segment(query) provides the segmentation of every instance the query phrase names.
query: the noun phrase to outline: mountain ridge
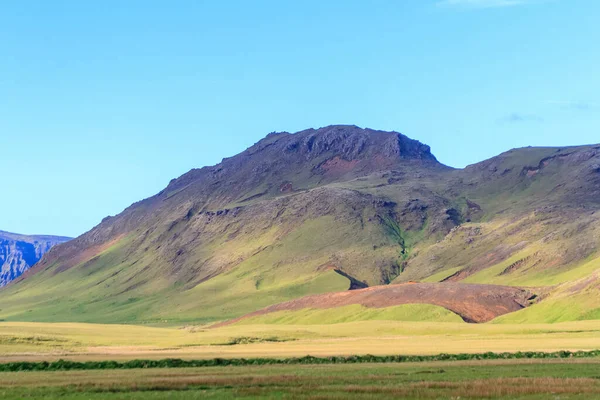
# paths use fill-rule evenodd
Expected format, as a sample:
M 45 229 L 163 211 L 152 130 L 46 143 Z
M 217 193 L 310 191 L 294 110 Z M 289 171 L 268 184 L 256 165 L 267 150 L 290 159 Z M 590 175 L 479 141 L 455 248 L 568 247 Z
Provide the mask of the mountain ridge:
M 586 276 L 585 260 L 597 260 L 599 224 L 593 212 L 600 207 L 600 174 L 595 166 L 600 161 L 600 146 L 515 149 L 460 170 L 439 164 L 428 146 L 397 133 L 337 125 L 294 133 L 273 133 L 236 155 L 214 166 L 194 169 L 171 181 L 164 190 L 125 209 L 121 214 L 107 218 L 87 233 L 50 251 L 32 271 L 0 293 L 0 300 L 6 304 L 0 318 L 113 322 L 218 320 L 237 317 L 277 303 L 312 294 L 345 290 L 358 284 L 367 286 L 451 277 L 462 282 L 532 286 L 554 282 L 561 285 Z M 27 287 L 45 288 L 42 297 L 34 298 L 27 295 Z M 68 282 L 70 291 L 66 296 L 63 289 Z M 23 314 L 24 306 L 34 311 Z

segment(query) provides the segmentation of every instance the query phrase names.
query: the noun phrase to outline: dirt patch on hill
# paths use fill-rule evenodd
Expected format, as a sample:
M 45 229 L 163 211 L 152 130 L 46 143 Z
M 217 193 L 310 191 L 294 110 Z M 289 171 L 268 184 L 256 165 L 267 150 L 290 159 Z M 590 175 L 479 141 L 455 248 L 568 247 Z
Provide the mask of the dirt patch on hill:
M 359 162 L 358 160 L 354 160 L 348 161 L 337 156 L 328 160 L 321 164 L 320 169 L 326 173 L 331 174 L 337 176 L 342 175 L 353 170 Z
M 535 295 L 531 291 L 515 287 L 491 285 L 471 284 L 449 282 L 447 283 L 410 283 L 394 285 L 376 286 L 363 289 L 341 292 L 313 295 L 282 303 L 273 305 L 241 317 L 215 325 L 217 327 L 231 324 L 247 318 L 279 311 L 298 310 L 310 308 L 317 309 L 325 309 L 358 304 L 366 307 L 381 308 L 405 304 L 430 304 L 443 307 L 461 316 L 465 322 L 474 323 L 481 323 L 489 321 L 501 315 L 516 311 L 529 306 L 529 300 Z

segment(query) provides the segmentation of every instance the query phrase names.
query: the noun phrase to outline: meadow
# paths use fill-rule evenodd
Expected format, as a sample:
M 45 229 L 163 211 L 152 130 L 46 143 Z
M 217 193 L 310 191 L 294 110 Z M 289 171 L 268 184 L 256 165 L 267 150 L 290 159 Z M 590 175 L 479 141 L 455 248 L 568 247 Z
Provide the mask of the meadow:
M 393 397 L 406 399 L 421 398 L 431 399 L 486 398 L 527 399 L 581 399 L 600 398 L 599 359 L 583 359 L 579 360 L 502 360 L 392 364 L 295 365 L 153 369 L 32 372 L 10 372 L 0 374 L 0 397 L 7 399 L 35 398 L 52 399 L 154 399 L 162 398 L 179 399 L 209 398 L 213 399 L 250 398 L 336 399 L 357 398 L 380 399 Z
M 600 349 L 600 321 L 581 321 L 551 324 L 471 324 L 452 322 L 429 322 L 370 320 L 321 325 L 315 324 L 294 325 L 284 324 L 250 324 L 246 322 L 217 328 L 206 326 L 176 326 L 170 327 L 98 324 L 6 322 L 0 323 L 0 362 L 68 359 L 73 360 L 118 360 L 180 358 L 185 359 L 279 357 L 323 356 L 374 355 L 427 355 L 443 353 L 473 353 L 494 352 L 582 350 L 586 351 Z
M 0 322 L 0 362 L 6 372 L 0 372 L 0 399 L 38 398 L 48 399 L 271 398 L 325 399 L 366 398 L 499 398 L 544 399 L 551 395 L 559 399 L 600 398 L 600 359 L 597 355 L 600 344 L 600 321 L 583 321 L 549 324 L 469 324 L 462 322 L 400 321 L 384 320 L 391 315 L 408 317 L 424 309 L 405 307 L 380 313 L 362 313 L 368 320 L 354 321 L 341 312 L 338 323 L 318 324 L 309 311 L 293 315 L 294 324 L 283 323 L 277 315 L 259 318 L 217 328 L 196 325 L 180 326 L 152 326 L 105 324 Z M 579 353 L 533 354 L 513 354 L 517 352 L 557 352 L 568 350 Z M 135 362 L 131 360 L 164 360 L 169 358 L 187 360 L 187 364 L 174 361 Z M 347 359 L 301 359 L 308 355 L 315 357 L 351 357 Z M 403 355 L 403 357 L 380 359 L 374 356 Z M 473 355 L 487 352 L 514 353 Z M 227 361 L 214 362 L 216 358 Z

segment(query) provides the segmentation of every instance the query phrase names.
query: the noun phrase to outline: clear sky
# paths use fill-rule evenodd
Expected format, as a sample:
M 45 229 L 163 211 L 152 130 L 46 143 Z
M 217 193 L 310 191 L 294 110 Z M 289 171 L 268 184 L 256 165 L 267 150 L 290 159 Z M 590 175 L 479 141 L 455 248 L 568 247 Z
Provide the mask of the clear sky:
M 97 224 L 104 216 L 118 213 L 131 203 L 159 192 L 172 179 L 195 167 L 211 165 L 250 146 L 271 131 L 293 131 L 341 123 L 386 130 L 396 130 L 430 145 L 434 154 L 444 163 L 459 168 L 495 155 L 510 148 L 531 145 L 570 145 L 600 142 L 600 0 L 423 0 L 181 1 L 122 0 L 83 1 L 9 0 L 0 2 L 0 230 L 77 236 Z

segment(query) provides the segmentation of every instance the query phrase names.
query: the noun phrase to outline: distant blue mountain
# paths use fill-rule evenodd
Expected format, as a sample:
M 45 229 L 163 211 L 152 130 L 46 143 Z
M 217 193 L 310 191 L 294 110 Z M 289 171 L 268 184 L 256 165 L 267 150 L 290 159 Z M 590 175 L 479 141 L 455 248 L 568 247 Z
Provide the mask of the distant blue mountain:
M 23 235 L 0 231 L 0 287 L 4 286 L 21 275 L 39 261 L 44 254 L 57 244 L 63 243 L 71 239 L 67 237 L 40 235 Z

